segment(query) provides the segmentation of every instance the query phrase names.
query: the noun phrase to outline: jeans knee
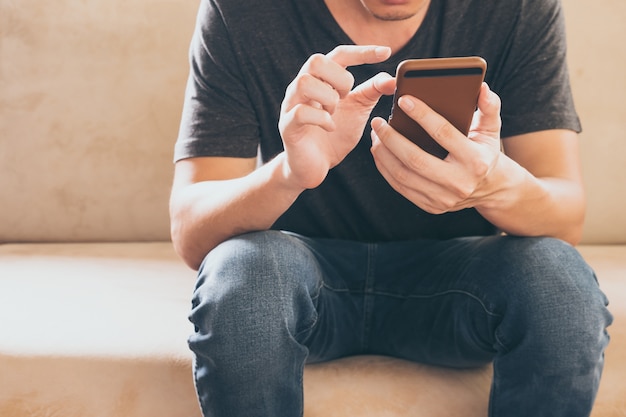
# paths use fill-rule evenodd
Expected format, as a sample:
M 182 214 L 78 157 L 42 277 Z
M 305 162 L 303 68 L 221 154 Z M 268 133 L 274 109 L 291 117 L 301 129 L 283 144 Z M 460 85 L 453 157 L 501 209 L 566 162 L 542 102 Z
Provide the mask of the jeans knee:
M 287 325 L 297 332 L 300 327 L 308 325 L 302 316 L 311 316 L 314 310 L 312 301 L 318 288 L 315 277 L 314 257 L 293 237 L 277 231 L 267 231 L 248 234 L 236 237 L 221 244 L 208 254 L 200 268 L 196 287 L 193 297 L 190 318 L 196 329 L 196 333 L 211 333 L 228 332 L 234 339 L 239 332 L 242 337 L 254 337 L 254 333 L 264 333 L 271 332 L 272 327 Z
M 317 319 L 313 298 L 316 290 L 314 258 L 298 238 L 279 232 L 269 231 L 247 234 L 233 238 L 216 247 L 205 259 L 200 269 L 189 318 L 195 326 L 195 332 L 190 335 L 188 343 L 195 356 L 194 375 L 201 407 L 206 415 L 244 415 L 253 409 L 260 415 L 277 415 L 274 410 L 295 409 L 301 408 L 302 396 L 298 385 L 308 350 L 298 339 L 298 334 L 312 328 Z M 244 394 L 241 390 L 242 383 L 248 384 Z M 259 408 L 261 403 L 268 409 Z
M 243 291 L 268 300 L 276 296 L 281 297 L 311 280 L 306 277 L 317 270 L 316 261 L 314 257 L 306 247 L 297 239 L 290 235 L 276 231 L 263 231 L 238 236 L 222 243 L 207 255 L 199 271 L 199 285 L 206 285 L 206 281 L 215 281 L 209 285 L 214 284 L 229 290 Z
M 593 271 L 574 247 L 560 240 L 551 238 L 515 238 L 504 245 L 502 252 L 498 254 L 500 258 L 500 279 L 506 280 L 505 286 L 510 295 L 521 303 L 526 304 L 536 304 L 543 301 L 553 306 L 589 301 L 596 301 L 599 294 L 598 284 Z
M 557 239 L 545 238 L 525 238 L 513 240 L 505 250 L 507 256 L 511 259 L 504 271 L 507 302 L 506 315 L 516 318 L 503 328 L 509 327 L 508 336 L 502 335 L 504 345 L 523 343 L 534 343 L 538 353 L 542 352 L 553 358 L 556 351 L 566 362 L 585 360 L 585 354 L 589 357 L 599 357 L 607 342 L 606 328 L 613 320 L 607 309 L 608 301 L 600 289 L 594 273 L 574 247 Z M 516 340 L 510 340 L 513 333 Z M 518 332 L 512 326 L 519 328 Z M 551 362 L 557 367 L 557 362 Z

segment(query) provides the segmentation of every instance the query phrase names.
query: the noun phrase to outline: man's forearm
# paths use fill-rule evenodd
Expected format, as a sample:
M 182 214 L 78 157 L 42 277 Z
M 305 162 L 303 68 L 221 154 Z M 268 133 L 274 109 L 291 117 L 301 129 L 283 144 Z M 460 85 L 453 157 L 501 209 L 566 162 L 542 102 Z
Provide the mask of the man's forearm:
M 252 231 L 268 229 L 291 205 L 302 191 L 289 185 L 283 173 L 282 154 L 276 158 L 248 175 L 240 178 L 218 181 L 203 181 L 183 186 L 173 190 L 170 202 L 171 234 L 176 251 L 191 268 L 197 269 L 208 252 L 222 242 L 236 235 Z
M 585 198 L 583 189 L 579 182 L 570 179 L 558 178 L 537 178 L 513 161 L 505 157 L 505 161 L 499 175 L 507 177 L 501 181 L 508 183 L 505 187 L 493 195 L 486 203 L 476 207 L 481 214 L 504 232 L 512 235 L 525 236 L 548 236 L 558 238 L 575 245 L 580 241 L 585 213 Z

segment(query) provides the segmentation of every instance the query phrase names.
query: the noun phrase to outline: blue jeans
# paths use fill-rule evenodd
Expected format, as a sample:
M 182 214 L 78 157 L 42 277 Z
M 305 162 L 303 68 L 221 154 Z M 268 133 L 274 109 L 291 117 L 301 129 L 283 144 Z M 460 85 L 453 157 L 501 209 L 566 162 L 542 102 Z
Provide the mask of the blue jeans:
M 302 378 L 304 364 L 360 354 L 379 354 L 447 367 L 468 368 L 493 362 L 494 374 L 488 414 L 500 417 L 575 417 L 589 416 L 599 384 L 603 363 L 603 353 L 609 339 L 606 329 L 612 319 L 592 270 L 573 247 L 556 239 L 491 236 L 440 241 L 424 240 L 375 244 L 307 238 L 289 233 L 270 231 L 243 235 L 222 243 L 207 256 L 200 270 L 190 318 L 196 328 L 188 343 L 195 354 L 194 375 L 202 411 L 206 417 L 239 416 L 301 416 L 303 408 Z

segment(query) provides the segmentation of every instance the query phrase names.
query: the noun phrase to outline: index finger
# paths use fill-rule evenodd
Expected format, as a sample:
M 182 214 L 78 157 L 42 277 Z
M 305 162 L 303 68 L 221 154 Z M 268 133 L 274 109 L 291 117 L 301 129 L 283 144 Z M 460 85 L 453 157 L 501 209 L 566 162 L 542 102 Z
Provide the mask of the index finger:
M 340 45 L 327 54 L 326 56 L 338 64 L 344 67 L 366 64 L 370 64 L 382 62 L 389 58 L 391 55 L 391 50 L 389 47 L 373 45 Z
M 455 153 L 470 142 L 462 139 L 466 139 L 466 136 L 458 130 L 455 126 L 425 103 L 413 96 L 406 95 L 399 98 L 398 104 L 401 109 L 414 120 L 440 145 L 450 153 Z

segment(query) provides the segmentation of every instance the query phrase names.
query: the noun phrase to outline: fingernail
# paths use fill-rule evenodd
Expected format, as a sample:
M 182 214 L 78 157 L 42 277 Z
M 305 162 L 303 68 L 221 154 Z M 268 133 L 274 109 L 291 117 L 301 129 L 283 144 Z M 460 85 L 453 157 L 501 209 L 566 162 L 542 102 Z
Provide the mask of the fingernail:
M 384 120 L 383 119 L 379 117 L 374 117 L 371 122 L 371 126 L 373 130 L 380 128 L 384 122 Z
M 415 105 L 415 104 L 412 100 L 405 96 L 403 96 L 399 98 L 398 103 L 401 108 L 406 111 L 410 111 L 414 109 Z

